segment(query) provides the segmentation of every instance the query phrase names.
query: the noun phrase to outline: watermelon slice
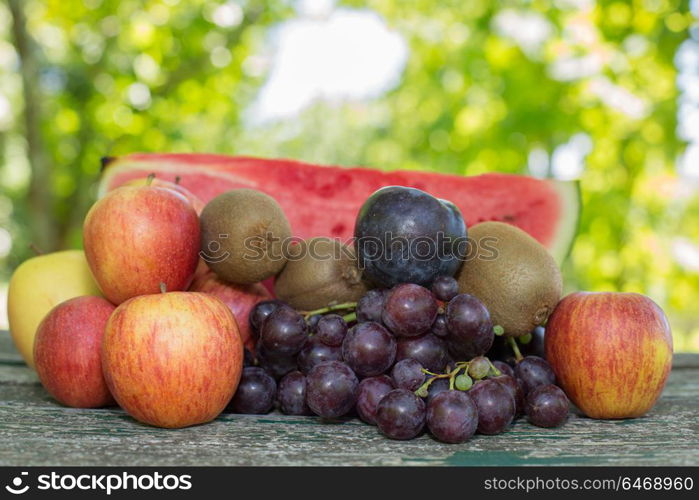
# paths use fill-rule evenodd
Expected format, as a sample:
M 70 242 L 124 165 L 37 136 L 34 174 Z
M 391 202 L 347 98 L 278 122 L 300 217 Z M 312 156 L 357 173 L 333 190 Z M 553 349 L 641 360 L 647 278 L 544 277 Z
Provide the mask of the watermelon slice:
M 401 185 L 417 188 L 453 202 L 460 208 L 468 226 L 487 220 L 497 220 L 512 224 L 526 231 L 548 248 L 560 264 L 566 257 L 576 233 L 580 207 L 578 183 L 538 179 L 526 176 L 493 173 L 470 177 L 415 171 L 384 172 L 372 169 L 319 166 L 296 161 L 203 154 L 132 154 L 127 156 L 103 159 L 103 174 L 99 187 L 99 196 L 128 181 L 155 173 L 158 178 L 173 181 L 179 177 L 181 185 L 191 191 L 205 202 L 230 189 L 245 187 L 260 190 L 274 197 L 283 208 L 297 237 L 331 236 L 346 240 L 352 237 L 356 215 L 364 200 L 378 188 L 389 185 Z

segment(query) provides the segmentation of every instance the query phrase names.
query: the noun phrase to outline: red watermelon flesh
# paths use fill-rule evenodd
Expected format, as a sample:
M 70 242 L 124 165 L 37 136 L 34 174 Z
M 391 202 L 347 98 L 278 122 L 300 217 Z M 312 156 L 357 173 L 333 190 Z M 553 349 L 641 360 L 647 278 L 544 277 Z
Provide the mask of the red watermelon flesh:
M 314 165 L 297 161 L 204 154 L 132 154 L 127 156 L 105 159 L 99 195 L 135 178 L 141 178 L 153 173 L 160 179 L 175 181 L 179 176 L 179 183 L 206 202 L 227 190 L 244 187 L 260 190 L 275 198 L 286 213 L 295 236 L 305 239 L 316 236 L 329 236 L 347 240 L 352 237 L 357 212 L 367 197 L 379 188 L 390 185 L 401 185 L 421 189 L 437 197 L 452 201 L 459 207 L 468 226 L 487 220 L 497 220 L 512 224 L 526 231 L 548 248 L 560 263 L 564 259 L 575 235 L 579 211 L 579 193 L 576 183 L 537 179 L 527 176 L 493 173 L 469 177 L 417 171 L 397 171 L 387 172 L 366 168 L 351 168 Z

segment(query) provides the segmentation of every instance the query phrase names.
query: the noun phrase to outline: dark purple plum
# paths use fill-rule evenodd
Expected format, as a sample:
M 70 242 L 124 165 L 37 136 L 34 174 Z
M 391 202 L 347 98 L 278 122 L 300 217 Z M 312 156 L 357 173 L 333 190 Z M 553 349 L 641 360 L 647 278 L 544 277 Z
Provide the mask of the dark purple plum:
M 479 420 L 477 431 L 482 434 L 492 435 L 501 433 L 510 425 L 515 416 L 515 401 L 509 390 L 500 383 L 491 379 L 487 379 L 478 382 L 467 392 L 473 400 L 477 407 Z
M 426 413 L 424 401 L 411 391 L 403 389 L 394 389 L 381 399 L 376 409 L 375 422 L 381 432 L 389 438 L 403 440 L 415 438 L 421 432 L 424 426 Z
M 258 367 L 246 367 L 243 370 L 239 384 L 233 397 L 228 406 L 231 411 L 242 414 L 266 414 L 270 412 L 274 405 L 276 390 L 277 388 L 275 380 L 263 369 Z
M 459 210 L 453 203 L 438 199 L 421 190 L 400 186 L 388 186 L 380 189 L 371 195 L 360 208 L 355 226 L 355 243 L 359 264 L 367 278 L 378 286 L 391 287 L 401 283 L 413 283 L 429 287 L 438 276 L 453 276 L 458 270 L 465 256 L 467 231 L 463 218 Z
M 299 354 L 297 358 L 298 369 L 304 374 L 308 374 L 313 367 L 325 361 L 342 361 L 342 351 L 341 347 L 335 347 L 324 344 L 317 336 L 313 336 Z
M 551 384 L 555 384 L 555 374 L 547 361 L 537 356 L 526 356 L 514 366 L 515 376 L 521 380 L 524 384 L 525 391 L 527 394 L 539 386 Z
M 448 443 L 463 443 L 472 437 L 476 431 L 479 422 L 477 407 L 469 395 L 463 391 L 449 390 L 440 393 L 430 400 L 427 405 L 426 422 L 429 430 L 436 439 Z
M 337 361 L 326 361 L 313 367 L 306 377 L 306 401 L 310 409 L 316 414 L 324 418 L 335 418 L 345 415 L 351 411 L 355 405 L 357 400 L 359 382 L 354 372 L 344 363 Z
M 278 384 L 277 393 L 277 400 L 280 409 L 284 414 L 291 415 L 309 415 L 312 413 L 306 403 L 306 378 L 300 371 L 294 371 L 285 375 Z
M 528 394 L 526 401 L 526 412 L 529 422 L 540 427 L 556 427 L 561 425 L 567 420 L 569 411 L 569 401 L 563 390 L 552 384 L 539 386 Z
M 482 302 L 474 296 L 467 294 L 459 294 L 448 303 L 446 313 L 449 334 L 447 338 L 447 343 L 449 350 L 454 358 L 460 361 L 466 361 L 478 356 L 482 356 L 491 348 L 494 338 L 493 327 L 488 310 Z
M 398 361 L 411 358 L 417 360 L 424 367 L 428 370 L 434 372 L 441 372 L 445 367 L 449 359 L 446 344 L 443 340 L 430 333 L 427 333 L 419 337 L 401 338 L 398 341 L 396 360 Z
M 391 367 L 395 359 L 397 348 L 397 344 L 394 336 L 380 324 L 375 322 L 367 322 L 358 324 L 351 328 L 345 337 L 342 346 L 342 356 L 344 361 L 359 377 L 375 376 L 383 373 Z
M 427 288 L 411 283 L 398 284 L 389 291 L 384 303 L 382 321 L 391 332 L 400 337 L 414 337 L 429 331 L 437 315 L 439 306 L 433 295 Z
M 408 358 L 397 362 L 394 366 L 391 372 L 391 377 L 396 387 L 412 391 L 416 391 L 425 381 L 425 373 L 422 371 L 423 367 L 416 359 Z
M 375 417 L 376 409 L 380 400 L 389 392 L 396 388 L 391 378 L 386 375 L 366 378 L 361 381 L 359 385 L 356 407 L 357 412 L 360 418 L 368 424 L 375 425 Z

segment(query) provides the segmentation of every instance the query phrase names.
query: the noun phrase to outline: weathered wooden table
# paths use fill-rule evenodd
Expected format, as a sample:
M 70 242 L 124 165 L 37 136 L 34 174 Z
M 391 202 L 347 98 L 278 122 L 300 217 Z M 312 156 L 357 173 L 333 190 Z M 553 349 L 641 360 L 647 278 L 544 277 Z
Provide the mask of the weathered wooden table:
M 645 418 L 619 421 L 597 421 L 573 415 L 563 427 L 556 429 L 541 429 L 519 420 L 510 431 L 498 436 L 477 436 L 463 445 L 444 445 L 425 435 L 408 442 L 392 441 L 380 436 L 376 428 L 354 419 L 328 425 L 313 417 L 293 417 L 276 414 L 261 416 L 223 415 L 211 424 L 177 430 L 159 429 L 139 424 L 119 409 L 81 410 L 62 407 L 51 399 L 40 385 L 34 372 L 26 367 L 12 345 L 7 332 L 0 333 L 0 465 L 116 465 L 120 466 L 141 465 L 157 466 L 176 465 L 565 465 L 699 465 L 699 355 L 677 354 L 669 382 L 657 406 Z

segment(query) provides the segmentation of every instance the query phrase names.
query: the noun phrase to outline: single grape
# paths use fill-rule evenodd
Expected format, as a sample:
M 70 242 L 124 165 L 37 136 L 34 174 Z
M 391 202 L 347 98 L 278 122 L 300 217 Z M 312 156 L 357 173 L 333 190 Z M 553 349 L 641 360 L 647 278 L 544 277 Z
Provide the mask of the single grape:
M 311 369 L 306 378 L 306 401 L 310 409 L 316 414 L 325 418 L 336 418 L 346 414 L 352 410 L 357 400 L 359 382 L 355 374 L 347 364 L 337 361 L 326 361 L 315 366 Z
M 252 331 L 259 335 L 261 331 L 264 322 L 279 306 L 286 305 L 283 301 L 275 299 L 273 300 L 261 301 L 256 304 L 251 311 L 248 318 Z
M 259 366 L 267 372 L 274 378 L 278 380 L 279 379 L 288 373 L 297 369 L 296 356 L 273 354 L 267 352 L 259 339 L 256 345 L 257 358 Z
M 435 396 L 445 391 L 449 391 L 449 380 L 446 378 L 439 378 L 430 383 L 428 390 L 427 402 L 429 403 Z
M 483 355 L 491 348 L 494 338 L 493 327 L 489 313 L 484 304 L 474 296 L 466 294 L 460 294 L 453 298 L 447 305 L 446 315 L 449 334 L 447 338 L 447 345 L 452 355 L 457 359 L 466 360 Z
M 428 370 L 434 372 L 439 372 L 443 371 L 448 361 L 448 353 L 446 343 L 441 339 L 431 333 L 427 333 L 417 337 L 404 337 L 398 339 L 396 358 L 398 361 L 411 358 L 417 360 L 424 367 Z
M 270 412 L 273 408 L 276 391 L 276 383 L 272 377 L 264 370 L 258 367 L 246 367 L 243 370 L 236 392 L 228 406 L 234 413 L 249 414 L 265 414 Z
M 472 437 L 477 429 L 479 420 L 477 407 L 467 392 L 449 390 L 442 392 L 429 401 L 427 407 L 426 420 L 428 428 L 435 438 L 446 443 L 463 443 Z
M 477 379 L 481 379 L 487 376 L 491 369 L 490 363 L 487 358 L 482 356 L 478 356 L 471 360 L 468 369 L 468 373 L 472 378 Z
M 264 323 L 261 331 L 260 338 L 265 349 L 269 354 L 290 355 L 297 354 L 304 346 L 308 339 L 307 326 L 303 316 L 289 306 L 281 306 L 271 313 Z
M 340 316 L 336 314 L 328 314 L 319 320 L 316 327 L 316 334 L 323 343 L 330 346 L 341 346 L 348 329 L 345 320 Z
M 411 391 L 415 391 L 425 382 L 425 376 L 422 365 L 416 360 L 411 358 L 407 358 L 397 362 L 394 366 L 391 372 L 391 377 L 397 388 L 403 388 Z
M 396 388 L 392 379 L 386 375 L 379 376 L 366 378 L 359 383 L 358 396 L 356 406 L 357 413 L 362 420 L 371 425 L 375 425 L 375 419 L 376 409 L 379 402 L 387 393 Z
M 503 361 L 497 360 L 492 362 L 494 367 L 496 368 L 504 375 L 508 375 L 512 377 L 516 377 L 514 371 L 511 366 Z
M 540 427 L 556 427 L 561 425 L 566 421 L 569 411 L 569 402 L 563 390 L 556 386 L 551 384 L 539 386 L 529 393 L 526 400 L 526 412 L 529 422 Z
M 309 316 L 306 321 L 307 323 L 308 331 L 313 332 L 315 332 L 318 323 L 323 316 L 324 315 L 318 314 L 317 314 Z
M 284 376 L 278 384 L 277 393 L 277 399 L 280 409 L 284 414 L 291 415 L 311 415 L 310 409 L 306 403 L 306 378 L 300 371 L 292 371 Z
M 431 290 L 437 299 L 445 302 L 449 301 L 459 293 L 459 288 L 457 280 L 450 276 L 441 276 L 435 279 L 431 287 Z
M 466 391 L 470 389 L 473 384 L 473 380 L 469 375 L 462 373 L 455 377 L 455 386 L 458 390 L 462 391 Z
M 512 376 L 502 374 L 502 375 L 493 377 L 489 380 L 493 380 L 504 386 L 509 391 L 515 402 L 515 414 L 516 416 L 524 414 L 525 396 L 523 385 L 519 380 Z
M 438 305 L 433 295 L 428 289 L 418 285 L 409 283 L 403 283 L 392 288 L 385 300 L 382 316 L 383 323 L 397 336 L 406 337 L 412 337 L 420 335 L 428 331 L 435 320 L 438 310 Z
M 394 389 L 381 399 L 376 409 L 375 420 L 380 431 L 389 438 L 405 440 L 414 438 L 422 431 L 425 421 L 425 405 L 423 400 L 407 389 Z
M 361 377 L 380 375 L 390 368 L 395 359 L 397 347 L 395 338 L 381 324 L 374 322 L 367 322 L 357 324 L 349 330 L 342 344 L 342 356 L 345 362 L 351 368 Z
M 531 333 L 531 341 L 525 345 L 521 345 L 520 349 L 523 355 L 527 356 L 532 355 L 540 357 L 545 359 L 544 341 L 545 331 L 544 327 L 538 325 Z
M 357 321 L 362 322 L 372 321 L 380 323 L 386 294 L 384 290 L 380 289 L 371 289 L 364 296 L 359 299 L 356 309 Z
M 552 369 L 546 360 L 537 356 L 527 356 L 520 361 L 515 365 L 514 370 L 516 377 L 522 380 L 527 394 L 539 386 L 551 384 L 555 384 L 555 375 Z
M 508 390 L 495 380 L 487 379 L 478 382 L 468 392 L 477 407 L 479 421 L 477 429 L 479 433 L 491 435 L 501 433 L 510 425 L 514 418 L 515 414 L 515 403 L 514 399 Z
M 335 347 L 324 344 L 317 336 L 313 336 L 298 355 L 297 362 L 299 370 L 304 374 L 308 374 L 313 367 L 325 361 L 342 361 L 342 352 L 341 347 Z
M 449 333 L 447 325 L 446 316 L 444 313 L 438 313 L 433 324 L 432 324 L 430 332 L 434 335 L 438 337 L 443 338 L 447 337 Z

